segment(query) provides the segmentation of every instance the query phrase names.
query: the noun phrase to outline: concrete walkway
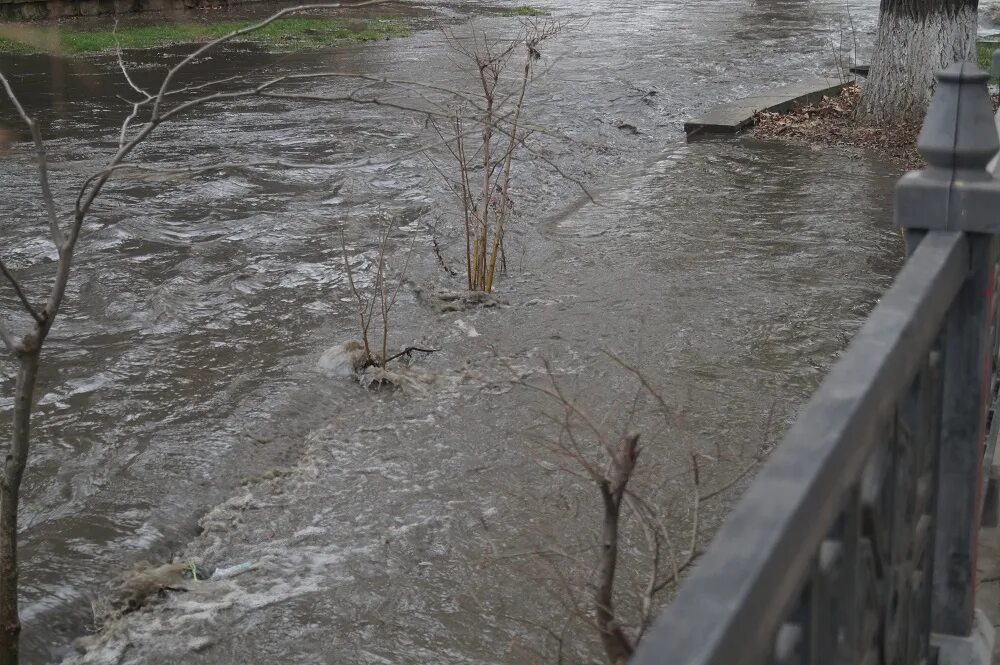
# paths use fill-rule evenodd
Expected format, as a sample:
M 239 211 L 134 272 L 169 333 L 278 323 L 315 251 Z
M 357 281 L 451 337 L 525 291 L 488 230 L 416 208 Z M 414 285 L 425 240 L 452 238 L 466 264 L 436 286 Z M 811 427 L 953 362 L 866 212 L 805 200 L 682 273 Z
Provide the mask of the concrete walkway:
M 854 81 L 825 78 L 814 78 L 774 89 L 767 93 L 737 100 L 714 107 L 702 115 L 685 122 L 684 129 L 689 138 L 703 134 L 737 134 L 752 125 L 755 114 L 760 111 L 781 112 L 787 111 L 798 105 L 807 105 L 821 101 L 825 96 L 837 96 L 842 89 Z

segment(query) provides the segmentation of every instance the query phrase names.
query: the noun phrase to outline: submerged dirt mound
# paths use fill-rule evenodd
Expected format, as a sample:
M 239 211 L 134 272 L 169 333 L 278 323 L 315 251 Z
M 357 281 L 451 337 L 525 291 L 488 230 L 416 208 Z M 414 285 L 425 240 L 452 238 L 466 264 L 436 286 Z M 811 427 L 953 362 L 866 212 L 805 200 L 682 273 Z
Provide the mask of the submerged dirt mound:
M 415 291 L 418 298 L 435 308 L 441 313 L 460 312 L 483 308 L 492 308 L 510 305 L 509 302 L 492 294 L 479 291 L 463 290 L 454 290 L 442 288 L 427 288 L 417 286 Z
M 138 610 L 150 603 L 163 598 L 171 591 L 180 592 L 186 591 L 184 572 L 185 564 L 171 563 L 158 566 L 144 562 L 125 572 L 114 581 L 108 593 L 93 602 L 93 610 L 96 626 L 107 626 L 125 615 Z
M 813 144 L 848 146 L 878 151 L 909 169 L 922 168 L 924 161 L 917 151 L 916 142 L 921 126 L 918 122 L 903 122 L 895 124 L 875 124 L 855 118 L 855 110 L 861 98 L 861 86 L 852 85 L 844 88 L 838 98 L 825 97 L 821 102 L 797 108 L 787 113 L 778 113 L 762 111 L 755 114 L 755 134 L 761 137 L 778 137 L 802 140 Z

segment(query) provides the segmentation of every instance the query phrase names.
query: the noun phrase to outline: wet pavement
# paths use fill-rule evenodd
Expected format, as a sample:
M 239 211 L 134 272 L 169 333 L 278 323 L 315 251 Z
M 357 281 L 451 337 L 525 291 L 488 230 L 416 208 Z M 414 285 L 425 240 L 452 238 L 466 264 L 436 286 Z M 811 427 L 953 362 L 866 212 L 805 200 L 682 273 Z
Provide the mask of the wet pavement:
M 814 387 L 898 268 L 902 247 L 890 224 L 891 188 L 899 172 L 873 157 L 749 139 L 683 143 L 682 121 L 716 103 L 831 71 L 846 12 L 842 1 L 539 2 L 572 26 L 546 47 L 529 109 L 540 151 L 588 188 L 597 203 L 539 161 L 524 163 L 514 196 L 518 219 L 510 240 L 510 271 L 498 285 L 504 308 L 443 314 L 417 294 L 434 287 L 462 288 L 438 266 L 430 237 L 438 237 L 448 261 L 460 263 L 457 208 L 424 156 L 393 157 L 434 137 L 421 118 L 384 108 L 252 100 L 200 110 L 164 130 L 141 154 L 152 162 L 298 160 L 345 168 L 226 170 L 168 181 L 124 177 L 109 188 L 83 241 L 76 277 L 44 363 L 23 534 L 25 646 L 31 663 L 58 659 L 89 624 L 90 602 L 118 571 L 140 559 L 161 561 L 178 552 L 216 566 L 258 559 L 262 567 L 223 586 L 173 597 L 152 617 L 134 616 L 93 662 L 259 662 L 267 655 L 293 662 L 526 662 L 521 646 L 538 641 L 530 625 L 550 625 L 560 613 L 551 591 L 518 566 L 497 566 L 489 543 L 523 544 L 588 538 L 592 496 L 569 480 L 541 472 L 528 432 L 539 423 L 539 397 L 509 385 L 510 367 L 537 379 L 543 358 L 593 409 L 618 413 L 631 384 L 600 350 L 610 348 L 641 364 L 681 415 L 646 455 L 652 496 L 666 501 L 672 491 L 655 482 L 691 447 L 714 449 L 737 461 L 772 440 Z M 341 262 L 341 231 L 358 270 L 375 255 L 375 232 L 385 212 L 402 220 L 395 244 L 412 248 L 408 280 L 394 314 L 396 346 L 419 342 L 443 349 L 419 363 L 434 380 L 422 395 L 371 393 L 315 370 L 322 351 L 356 335 L 354 313 Z M 112 59 L 6 58 L 0 64 L 46 121 L 59 191 L 64 200 L 114 146 L 127 91 Z M 197 65 L 191 84 L 249 70 L 259 77 L 329 69 L 465 85 L 441 33 L 426 16 L 411 37 L 374 44 L 346 44 L 316 53 L 270 54 L 243 45 Z M 27 154 L 16 149 L 3 160 L 5 259 L 40 293 L 53 254 L 42 238 Z M 127 53 L 140 86 L 157 79 L 171 54 Z M 425 3 L 440 24 L 455 26 L 471 5 Z M 874 25 L 871 4 L 856 2 L 850 11 L 863 45 Z M 13 367 L 4 365 L 0 409 L 9 414 Z M 503 33 L 515 19 L 481 17 L 480 28 Z M 705 537 L 725 512 L 722 502 L 705 515 Z M 321 82 L 300 90 L 340 93 L 346 84 Z M 715 482 L 724 483 L 739 465 L 720 464 Z

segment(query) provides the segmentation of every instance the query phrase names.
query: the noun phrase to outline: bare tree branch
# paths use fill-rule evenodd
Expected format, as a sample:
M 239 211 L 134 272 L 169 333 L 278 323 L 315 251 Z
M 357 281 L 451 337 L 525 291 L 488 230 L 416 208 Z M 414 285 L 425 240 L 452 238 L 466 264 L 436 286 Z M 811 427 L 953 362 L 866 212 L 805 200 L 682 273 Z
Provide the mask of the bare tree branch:
M 565 172 L 559 164 L 547 156 L 536 150 L 526 143 L 526 138 L 523 137 L 518 140 L 520 146 L 524 148 L 528 153 L 544 162 L 561 177 L 574 184 L 579 188 L 592 204 L 600 205 L 583 181 Z
M 0 81 L 9 99 L 28 128 L 31 134 L 36 153 L 39 181 L 49 226 L 50 235 L 57 249 L 62 250 L 65 240 L 59 227 L 55 204 L 49 181 L 46 151 L 41 136 L 37 121 L 28 115 L 13 90 L 6 76 L 0 71 Z
M 693 450 L 677 474 L 656 474 L 674 487 L 676 478 L 687 478 L 679 497 L 686 502 L 683 552 L 675 550 L 675 528 L 667 524 L 659 508 L 663 498 L 657 495 L 657 506 L 642 496 L 643 489 L 635 486 L 640 435 L 627 431 L 634 422 L 640 399 L 629 394 L 631 409 L 607 408 L 602 418 L 595 418 L 559 384 L 549 363 L 544 362 L 546 377 L 545 383 L 529 382 L 511 369 L 512 382 L 543 393 L 555 402 L 554 412 L 538 414 L 546 421 L 539 426 L 543 431 L 555 426 L 554 436 L 537 438 L 561 461 L 557 468 L 598 487 L 601 503 L 601 521 L 597 563 L 587 581 L 571 580 L 572 572 L 581 568 L 579 563 L 563 561 L 563 571 L 558 568 L 559 560 L 547 553 L 561 550 L 561 545 L 535 548 L 554 570 L 556 583 L 567 594 L 573 589 L 589 589 L 592 596 L 589 605 L 575 605 L 579 621 L 594 630 L 609 665 L 624 665 L 653 622 L 661 593 L 680 582 L 681 575 L 697 561 L 703 525 L 702 510 L 704 501 L 719 495 L 750 472 L 745 468 L 723 487 L 707 493 L 704 488 L 706 464 L 721 461 L 721 453 L 713 456 Z M 604 352 L 611 360 L 637 379 L 640 391 L 650 394 L 668 429 L 673 414 L 664 397 L 644 373 L 611 351 Z M 625 563 L 618 558 L 629 527 L 639 529 L 646 546 L 637 561 Z M 627 570 L 639 583 L 633 588 L 621 590 L 618 572 Z M 613 432 L 623 421 L 627 424 L 619 435 Z M 662 485 L 660 491 L 677 491 Z
M 638 520 L 650 551 L 652 559 L 647 572 L 647 582 L 641 598 L 639 629 L 636 640 L 637 644 L 641 638 L 652 617 L 653 603 L 660 572 L 660 558 L 661 554 L 660 535 L 651 519 L 639 509 L 636 502 L 630 494 L 626 494 L 624 500 Z
M 256 95 L 288 78 L 279 77 L 251 89 L 226 93 L 215 93 L 182 103 L 161 114 L 162 101 L 168 96 L 174 77 L 185 67 L 197 58 L 213 48 L 237 37 L 261 29 L 281 17 L 292 13 L 310 9 L 353 8 L 379 4 L 387 0 L 363 0 L 352 4 L 332 3 L 299 6 L 286 8 L 255 24 L 231 32 L 196 49 L 168 71 L 153 102 L 150 118 L 130 141 L 121 146 L 107 167 L 112 168 L 123 161 L 145 138 L 163 122 L 194 107 L 215 101 L 244 98 Z M 106 172 L 91 181 L 91 190 L 79 198 L 69 236 L 67 241 L 70 247 L 74 244 L 85 216 L 112 172 Z M 50 304 L 58 308 L 57 304 L 50 300 Z
M 393 225 L 393 221 L 390 217 L 379 244 L 376 274 L 375 292 L 379 302 L 382 321 L 382 333 L 381 350 L 376 363 L 384 368 L 386 363 L 389 329 L 389 310 L 391 306 L 388 301 L 386 282 L 386 254 Z
M 368 168 L 387 168 L 407 159 L 424 153 L 443 144 L 444 140 L 430 143 L 403 153 L 398 153 L 390 160 L 383 162 L 375 162 L 368 158 L 344 164 L 328 164 L 316 162 L 298 162 L 286 160 L 262 160 L 243 162 L 221 162 L 181 167 L 155 167 L 128 162 L 121 162 L 110 165 L 101 170 L 90 175 L 82 184 L 77 193 L 75 209 L 82 209 L 84 197 L 88 195 L 88 190 L 95 181 L 120 171 L 132 170 L 168 176 L 173 175 L 196 175 L 221 170 L 242 170 L 265 167 L 277 167 L 293 169 L 327 169 L 348 170 Z M 471 130 L 465 133 L 467 137 L 475 132 Z
M 700 498 L 700 502 L 706 502 L 726 492 L 736 485 L 751 472 L 754 468 L 760 464 L 760 459 L 756 459 L 749 463 L 731 480 L 722 486 L 714 490 L 704 494 Z
M 6 323 L 4 320 L 0 319 L 0 341 L 2 341 L 5 347 L 12 355 L 16 355 L 16 344 Z
M 365 301 L 355 282 L 352 269 L 348 255 L 345 235 L 342 230 L 341 239 L 344 265 L 349 285 L 358 308 L 359 323 L 366 360 L 371 358 L 371 350 L 368 336 L 368 332 L 371 321 L 372 308 L 374 307 L 374 297 L 372 300 L 370 306 Z
M 271 88 L 289 81 L 327 77 L 359 78 L 367 80 L 374 78 L 335 72 L 318 72 L 309 74 L 281 76 L 264 82 L 252 88 L 235 91 L 214 93 L 186 101 L 164 112 L 157 110 L 130 141 L 126 142 L 127 132 L 131 122 L 138 116 L 139 108 L 150 102 L 152 97 L 133 103 L 133 112 L 124 120 L 119 137 L 119 150 L 106 169 L 93 175 L 85 181 L 78 195 L 75 210 L 78 219 L 86 215 L 90 206 L 110 176 L 139 143 L 145 139 L 154 129 L 164 122 L 195 107 L 218 101 L 257 97 L 295 101 L 347 102 L 358 104 L 380 106 L 429 116 L 444 115 L 432 109 L 425 109 L 398 103 L 382 98 L 364 98 L 356 96 L 361 87 L 347 95 L 333 96 L 299 93 L 268 92 Z M 230 77 L 175 91 L 161 91 L 154 101 L 161 103 L 163 99 L 181 92 L 196 90 L 223 83 L 234 78 Z M 78 225 L 74 224 L 71 234 L 78 233 Z M 417 154 L 429 148 L 425 147 L 410 153 Z M 400 155 L 395 161 L 403 160 L 407 155 Z M 373 0 L 379 3 L 386 0 Z M 379 83 L 382 79 L 373 79 Z M 286 13 L 292 10 L 282 10 Z
M 115 43 L 116 56 L 119 67 L 126 81 L 133 90 L 143 95 L 147 98 L 152 98 L 149 92 L 139 87 L 132 79 L 126 67 L 123 59 L 121 45 L 117 33 L 119 22 L 117 14 L 114 19 L 113 29 L 112 33 Z
M 647 376 L 638 368 L 625 362 L 622 358 L 610 349 L 603 349 L 602 352 L 621 367 L 636 377 L 642 386 L 653 398 L 658 403 L 665 426 L 669 428 L 672 424 L 671 417 L 671 411 L 660 391 L 649 381 Z
M 692 505 L 691 509 L 692 521 L 688 554 L 689 561 L 696 557 L 697 545 L 700 529 L 701 475 L 700 467 L 698 461 L 699 457 L 698 453 L 692 453 L 692 460 L 693 471 L 692 476 Z
M 36 310 L 25 295 L 19 282 L 8 269 L 4 262 L 0 259 L 0 273 L 6 278 L 13 288 L 22 305 L 29 315 L 38 323 L 43 323 L 44 319 Z

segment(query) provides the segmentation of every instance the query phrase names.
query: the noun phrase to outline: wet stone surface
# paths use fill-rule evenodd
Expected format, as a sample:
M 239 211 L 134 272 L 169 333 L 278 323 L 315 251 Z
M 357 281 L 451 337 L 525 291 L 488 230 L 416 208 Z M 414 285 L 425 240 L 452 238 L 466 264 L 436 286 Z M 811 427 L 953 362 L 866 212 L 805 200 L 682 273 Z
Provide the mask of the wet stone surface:
M 593 488 L 551 471 L 532 441 L 550 404 L 510 379 L 543 380 L 545 366 L 596 413 L 626 414 L 636 386 L 601 350 L 614 349 L 653 377 L 678 415 L 664 433 L 648 404 L 632 423 L 650 438 L 643 454 L 651 500 L 667 502 L 675 488 L 665 481 L 693 448 L 722 453 L 709 481 L 720 488 L 781 430 L 833 361 L 900 265 L 901 245 L 889 222 L 894 168 L 880 161 L 751 139 L 684 144 L 682 120 L 717 103 L 830 72 L 830 43 L 844 12 L 842 1 L 595 2 L 539 2 L 557 17 L 582 20 L 542 53 L 547 72 L 534 86 L 531 122 L 558 130 L 558 138 L 539 134 L 539 148 L 594 196 L 536 162 L 522 164 L 506 274 L 498 281 L 497 306 L 442 307 L 464 283 L 440 269 L 430 228 L 451 266 L 464 260 L 452 196 L 422 156 L 392 157 L 434 137 L 421 120 L 384 108 L 250 100 L 191 113 L 143 150 L 145 159 L 173 164 L 193 159 L 314 161 L 346 168 L 230 170 L 167 180 L 124 177 L 113 182 L 86 233 L 66 309 L 55 329 L 40 383 L 36 446 L 27 477 L 23 536 L 25 646 L 28 662 L 192 662 L 521 663 L 538 630 L 565 614 L 550 586 L 532 577 L 531 565 L 497 556 L 554 542 L 593 543 Z M 45 122 L 59 195 L 65 201 L 115 144 L 127 89 L 112 60 L 9 57 L 0 64 Z M 318 365 L 325 351 L 357 336 L 355 309 L 342 267 L 341 232 L 360 275 L 375 257 L 378 224 L 386 212 L 401 220 L 393 242 L 415 248 L 394 314 L 393 343 L 442 349 L 413 363 L 426 391 L 364 391 L 351 376 L 333 377 Z M 252 70 L 258 76 L 335 69 L 463 85 L 433 19 L 408 38 L 305 54 L 268 54 L 246 45 L 198 64 L 190 83 Z M 212 568 L 255 562 L 245 574 L 196 584 L 115 622 L 80 655 L 69 645 L 93 623 L 90 605 L 120 572 L 143 560 L 161 564 L 173 556 Z M 39 205 L 23 143 L 3 158 L 3 252 L 34 294 L 44 289 L 53 250 L 39 239 Z M 126 55 L 140 86 L 156 81 L 177 50 Z M 739 484 L 703 515 L 706 538 L 719 523 Z M 2 365 L 0 411 L 11 412 L 12 367 Z M 870 34 L 874 9 L 857 1 L 851 10 L 864 35 Z M 455 5 L 427 3 L 444 24 L 455 25 Z M 493 15 L 480 26 L 503 32 L 515 21 Z M 308 90 L 334 94 L 341 83 L 311 82 Z

